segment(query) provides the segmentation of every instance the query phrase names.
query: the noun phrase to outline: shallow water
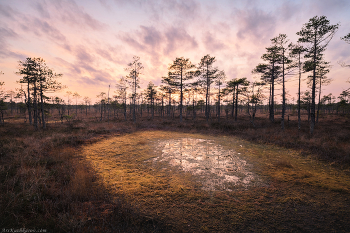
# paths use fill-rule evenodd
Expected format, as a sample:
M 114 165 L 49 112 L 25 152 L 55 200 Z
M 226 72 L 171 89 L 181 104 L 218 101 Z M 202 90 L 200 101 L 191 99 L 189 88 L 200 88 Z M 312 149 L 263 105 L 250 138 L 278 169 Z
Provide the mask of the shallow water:
M 259 179 L 252 171 L 252 166 L 238 156 L 241 154 L 233 150 L 226 150 L 221 145 L 217 144 L 212 140 L 189 138 L 180 138 L 182 139 L 159 140 L 156 147 L 161 151 L 161 155 L 153 159 L 154 162 L 167 162 L 173 166 L 177 166 L 185 172 L 189 172 L 197 178 L 202 184 L 202 189 L 209 191 L 222 190 L 230 191 L 236 187 L 248 187 L 256 184 Z

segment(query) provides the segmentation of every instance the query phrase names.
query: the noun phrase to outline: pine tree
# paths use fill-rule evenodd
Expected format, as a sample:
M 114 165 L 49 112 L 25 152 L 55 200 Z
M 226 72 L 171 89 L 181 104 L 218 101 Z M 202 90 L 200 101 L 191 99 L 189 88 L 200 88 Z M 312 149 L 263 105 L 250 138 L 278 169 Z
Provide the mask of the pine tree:
M 178 58 L 176 58 L 173 62 L 168 68 L 169 72 L 167 77 L 163 77 L 163 78 L 162 82 L 168 86 L 171 87 L 169 90 L 175 89 L 180 91 L 180 104 L 179 108 L 180 112 L 180 122 L 182 122 L 182 118 L 183 104 L 183 94 L 184 88 L 185 88 L 190 84 L 187 81 L 193 78 L 195 70 L 195 66 L 190 62 L 188 58 L 186 59 L 182 57 Z
M 205 111 L 206 121 L 210 120 L 209 119 L 210 111 L 210 90 L 211 84 L 213 84 L 217 77 L 218 68 L 212 66 L 216 60 L 215 57 L 212 57 L 208 54 L 203 57 L 198 65 L 198 71 L 197 75 L 199 76 L 201 80 L 201 84 L 205 89 L 206 94 Z
M 132 102 L 133 106 L 132 111 L 133 121 L 136 122 L 136 104 L 137 92 L 137 88 L 140 88 L 139 83 L 140 83 L 140 79 L 139 77 L 141 73 L 141 70 L 145 69 L 140 61 L 140 57 L 134 56 L 133 59 L 134 59 L 133 62 L 129 63 L 127 68 L 125 70 L 129 71 L 129 75 L 125 77 L 128 81 L 132 89 Z
M 304 66 L 305 71 L 312 71 L 312 78 L 310 116 L 310 133 L 312 136 L 314 131 L 315 125 L 315 105 L 316 83 L 316 79 L 317 77 L 316 72 L 317 68 L 322 60 L 324 52 L 328 44 L 333 37 L 337 30 L 340 24 L 330 25 L 330 20 L 327 20 L 326 16 L 315 17 L 311 18 L 308 23 L 304 24 L 300 32 L 296 32 L 300 37 L 298 40 L 298 42 L 304 43 L 306 48 L 306 53 L 304 56 L 307 60 Z

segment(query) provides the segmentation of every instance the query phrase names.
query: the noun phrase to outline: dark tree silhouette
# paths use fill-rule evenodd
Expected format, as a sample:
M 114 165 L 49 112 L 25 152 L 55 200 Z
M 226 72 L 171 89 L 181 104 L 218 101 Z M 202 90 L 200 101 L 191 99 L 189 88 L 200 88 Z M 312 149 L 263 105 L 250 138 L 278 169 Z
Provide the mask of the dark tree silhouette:
M 132 88 L 133 93 L 132 94 L 133 107 L 132 109 L 133 121 L 136 122 L 136 102 L 137 92 L 137 88 L 140 88 L 139 84 L 140 82 L 139 76 L 140 76 L 142 68 L 143 70 L 144 68 L 141 62 L 140 61 L 140 57 L 134 56 L 133 59 L 134 59 L 133 62 L 129 63 L 127 68 L 125 70 L 129 71 L 129 75 L 125 77 L 129 82 L 129 83 Z
M 286 96 L 285 83 L 285 79 L 286 69 L 287 69 L 286 65 L 290 64 L 292 62 L 285 56 L 288 52 L 288 45 L 287 47 L 288 40 L 286 34 L 278 34 L 280 35 L 276 37 L 271 40 L 273 44 L 277 46 L 279 50 L 279 59 L 278 63 L 283 66 L 282 67 L 282 94 L 282 108 L 281 123 L 281 127 L 283 131 L 284 129 L 284 123 L 286 104 Z
M 300 131 L 301 127 L 301 80 L 302 66 L 301 57 L 304 52 L 305 52 L 305 48 L 299 44 L 291 44 L 293 43 L 289 44 L 290 53 L 290 57 L 292 58 L 296 58 L 297 60 L 295 66 L 299 67 L 298 68 L 299 79 L 298 80 L 298 128 Z
M 278 65 L 280 61 L 281 56 L 279 52 L 280 51 L 279 47 L 274 44 L 270 47 L 266 47 L 267 53 L 263 54 L 261 58 L 265 61 L 269 62 L 264 64 L 259 64 L 253 71 L 253 73 L 261 73 L 263 82 L 266 82 L 270 84 L 270 88 L 269 109 L 269 118 L 271 122 L 274 122 L 274 98 L 275 82 L 276 80 L 279 76 L 281 72 L 281 66 Z
M 350 44 L 350 33 L 345 36 L 341 38 L 341 39 Z
M 190 84 L 185 81 L 192 79 L 194 75 L 194 70 L 195 66 L 190 62 L 188 58 L 186 59 L 182 57 L 178 58 L 176 58 L 173 62 L 168 68 L 169 72 L 167 77 L 163 77 L 163 78 L 162 82 L 168 86 L 175 89 L 180 90 L 180 104 L 179 108 L 180 112 L 180 122 L 182 122 L 183 99 L 183 94 L 184 88 L 188 86 Z
M 225 72 L 224 71 L 220 71 L 217 76 L 216 82 L 215 83 L 218 87 L 218 103 L 217 112 L 218 122 L 220 122 L 220 116 L 221 108 L 220 110 L 222 92 L 221 90 L 221 86 L 222 86 L 226 78 Z
M 340 24 L 331 25 L 329 20 L 324 16 L 316 17 L 311 18 L 308 23 L 304 24 L 301 30 L 296 34 L 301 37 L 297 40 L 306 45 L 306 53 L 304 57 L 307 59 L 304 66 L 305 71 L 313 71 L 312 77 L 311 100 L 310 118 L 311 116 L 310 127 L 310 134 L 312 135 L 314 131 L 315 125 L 315 103 L 316 81 L 316 70 L 322 60 L 324 52 L 328 44 L 333 37 L 337 30 Z
M 42 58 L 28 58 L 24 61 L 19 61 L 19 71 L 15 73 L 23 76 L 23 78 L 18 82 L 27 84 L 27 104 L 30 124 L 32 123 L 31 106 L 32 108 L 31 98 L 31 94 L 33 101 L 33 115 L 34 125 L 35 129 L 38 129 L 38 120 L 41 120 L 42 125 L 45 130 L 46 127 L 44 106 L 45 92 L 56 91 L 66 87 L 57 81 L 58 76 L 59 77 L 63 75 L 54 73 L 50 68 L 48 68 L 45 62 Z M 41 111 L 41 119 L 39 115 L 38 103 L 40 103 Z
M 150 102 L 151 107 L 152 121 L 154 117 L 154 102 L 157 92 L 156 88 L 152 82 L 149 82 L 149 83 L 146 90 L 146 97 Z
M 117 90 L 115 91 L 116 95 L 116 98 L 122 102 L 123 109 L 123 113 L 125 121 L 127 120 L 127 103 L 126 105 L 127 97 L 127 93 L 128 85 L 127 81 L 125 77 L 121 77 L 116 85 Z
M 3 125 L 4 125 L 4 120 L 3 111 L 7 109 L 6 108 L 5 102 L 4 102 L 7 97 L 7 96 L 3 88 L 3 87 L 5 84 L 4 82 L 0 82 L 0 115 L 1 113 L 0 120 L 0 124 Z M 0 70 L 0 75 L 3 74 Z
M 215 57 L 212 57 L 208 54 L 201 58 L 201 60 L 199 64 L 198 65 L 198 73 L 197 73 L 201 80 L 201 82 L 200 82 L 205 89 L 206 91 L 206 99 L 205 114 L 207 122 L 209 120 L 210 110 L 210 89 L 211 85 L 215 80 L 217 77 L 218 68 L 212 66 L 216 60 L 215 61 Z

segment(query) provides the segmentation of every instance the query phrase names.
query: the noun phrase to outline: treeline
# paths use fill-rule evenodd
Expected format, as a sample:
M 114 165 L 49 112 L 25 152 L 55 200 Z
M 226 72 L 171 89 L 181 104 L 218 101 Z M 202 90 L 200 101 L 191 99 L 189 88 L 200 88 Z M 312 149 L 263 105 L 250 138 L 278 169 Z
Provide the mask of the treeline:
M 153 119 L 155 114 L 164 117 L 178 117 L 182 122 L 184 113 L 195 119 L 199 110 L 208 122 L 214 116 L 219 122 L 224 112 L 226 118 L 230 117 L 237 121 L 237 114 L 245 107 L 253 125 L 256 113 L 258 109 L 269 111 L 269 120 L 274 123 L 276 108 L 276 85 L 280 85 L 282 90 L 281 99 L 281 128 L 284 129 L 287 104 L 287 96 L 286 83 L 290 76 L 298 77 L 298 97 L 295 104 L 290 102 L 288 106 L 298 112 L 298 121 L 300 130 L 301 112 L 303 108 L 307 111 L 310 124 L 310 131 L 312 135 L 323 105 L 328 112 L 349 113 L 349 103 L 350 89 L 343 91 L 338 98 L 338 103 L 332 94 L 322 95 L 322 87 L 330 83 L 331 79 L 326 76 L 330 69 L 330 63 L 324 60 L 324 53 L 330 41 L 338 29 L 339 24 L 331 25 L 325 16 L 315 16 L 308 21 L 297 34 L 299 38 L 296 43 L 291 43 L 285 34 L 281 34 L 271 40 L 271 44 L 261 58 L 264 61 L 253 69 L 252 74 L 261 76 L 259 80 L 251 82 L 245 77 L 228 80 L 224 71 L 215 66 L 216 58 L 208 54 L 202 57 L 198 64 L 193 64 L 188 58 L 178 57 L 169 65 L 167 75 L 161 78 L 162 85 L 156 87 L 151 81 L 145 90 L 139 91 L 140 77 L 144 68 L 139 57 L 135 56 L 125 69 L 129 74 L 117 80 L 116 91 L 110 96 L 110 85 L 107 92 L 101 92 L 97 97 L 99 101 L 94 105 L 95 113 L 99 115 L 100 120 L 110 116 L 117 117 L 119 112 L 127 120 L 128 111 L 134 122 L 147 111 L 147 115 Z M 45 118 L 50 115 L 50 109 L 56 109 L 61 119 L 70 119 L 78 116 L 78 108 L 83 115 L 83 108 L 87 116 L 91 105 L 91 100 L 88 96 L 83 98 L 83 104 L 77 102 L 82 98 L 78 93 L 66 92 L 66 101 L 59 97 L 48 97 L 47 94 L 62 89 L 66 87 L 57 81 L 61 74 L 56 74 L 47 66 L 42 58 L 28 58 L 24 61 L 20 61 L 18 74 L 23 77 L 18 81 L 22 86 L 15 92 L 4 92 L 3 87 L 4 83 L 1 83 L 1 99 L 0 106 L 2 123 L 4 123 L 3 112 L 10 107 L 12 113 L 13 98 L 20 99 L 18 107 L 28 115 L 28 120 L 37 130 L 39 125 L 45 128 Z M 302 80 L 301 75 L 307 73 L 307 83 L 309 90 L 303 93 L 301 91 Z M 350 33 L 342 38 L 345 42 L 350 43 Z M 75 105 L 75 109 L 71 109 L 71 105 Z M 5 103 L 5 98 L 10 101 Z M 346 67 L 350 65 L 341 64 Z

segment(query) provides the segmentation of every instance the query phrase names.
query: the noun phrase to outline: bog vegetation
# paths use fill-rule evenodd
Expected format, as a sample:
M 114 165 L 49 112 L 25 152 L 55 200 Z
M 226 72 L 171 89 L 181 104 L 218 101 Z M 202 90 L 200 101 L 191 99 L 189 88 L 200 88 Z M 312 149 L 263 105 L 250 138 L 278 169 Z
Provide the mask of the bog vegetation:
M 321 90 L 330 80 L 326 75 L 330 70 L 329 62 L 324 60 L 323 54 L 339 25 L 333 25 L 323 16 L 315 16 L 301 28 L 298 43 L 289 43 L 286 34 L 281 34 L 271 40 L 271 45 L 262 56 L 263 63 L 257 65 L 252 73 L 261 75 L 261 79 L 251 83 L 245 77 L 228 80 L 224 72 L 215 67 L 215 57 L 206 54 L 196 66 L 187 58 L 176 58 L 170 66 L 167 76 L 162 77 L 162 85 L 157 87 L 151 82 L 145 91 L 138 90 L 143 67 L 138 56 L 125 68 L 130 74 L 117 81 L 115 94 L 110 96 L 110 90 L 98 94 L 99 101 L 93 105 L 89 97 L 82 98 L 78 93 L 66 92 L 65 101 L 57 96 L 49 97 L 48 93 L 55 92 L 66 88 L 59 80 L 61 74 L 57 74 L 40 58 L 29 58 L 19 62 L 19 82 L 22 86 L 16 91 L 5 91 L 5 85 L 1 81 L 0 98 L 0 225 L 2 229 L 45 229 L 56 232 L 198 232 L 297 231 L 320 232 L 346 232 L 349 220 L 350 158 L 350 118 L 349 89 L 342 92 L 338 98 L 330 94 L 322 96 Z M 155 157 L 152 144 L 158 138 L 201 138 L 215 140 L 224 147 L 238 151 L 253 164 L 256 172 L 264 178 L 264 185 L 246 189 L 241 187 L 229 192 L 226 190 L 211 192 L 200 190 L 200 182 L 187 173 L 166 165 L 148 166 L 146 161 Z M 299 83 L 298 100 L 288 101 L 286 80 L 296 76 Z M 305 84 L 301 74 L 307 75 L 308 92 L 300 93 L 300 86 Z M 276 85 L 281 86 L 281 102 L 276 102 Z M 341 39 L 349 43 L 348 34 Z

